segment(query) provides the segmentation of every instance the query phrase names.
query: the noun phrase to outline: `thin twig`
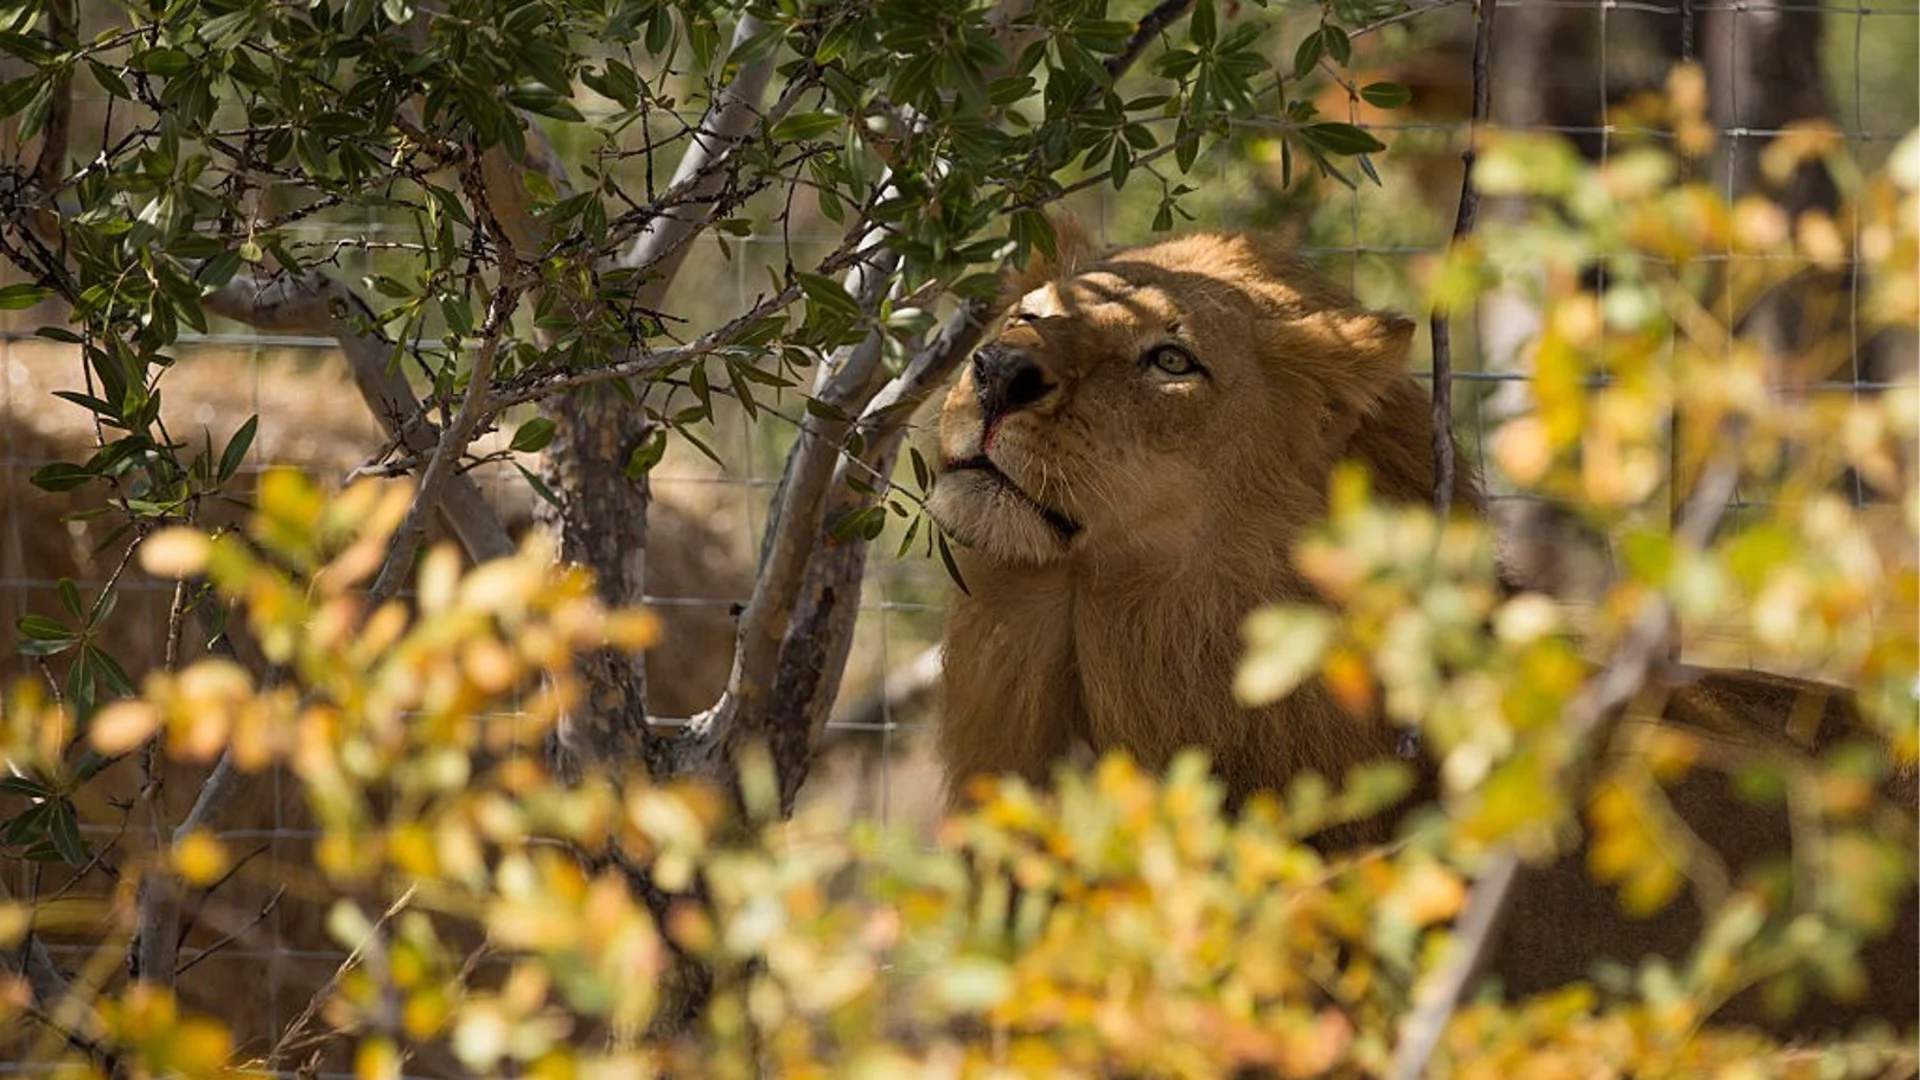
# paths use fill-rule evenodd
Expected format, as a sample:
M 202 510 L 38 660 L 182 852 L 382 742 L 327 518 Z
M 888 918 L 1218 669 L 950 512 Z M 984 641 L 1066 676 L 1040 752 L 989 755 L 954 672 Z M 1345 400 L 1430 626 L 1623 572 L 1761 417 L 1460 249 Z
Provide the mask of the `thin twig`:
M 264 921 L 278 906 L 286 891 L 286 887 L 283 883 L 274 892 L 255 915 L 246 923 L 196 953 L 190 958 L 181 962 L 175 971 L 176 977 L 185 973 L 222 949 L 241 938 Z
M 1437 305 L 1430 318 L 1432 349 L 1432 416 L 1433 504 L 1436 514 L 1444 519 L 1450 511 L 1456 467 L 1452 415 L 1452 360 L 1449 309 Z M 1462 154 L 1463 170 L 1459 200 L 1450 246 L 1456 248 L 1474 229 L 1478 208 L 1478 194 L 1473 175 L 1479 138 L 1488 117 L 1490 98 L 1490 56 L 1495 0 L 1475 0 L 1475 34 L 1472 58 L 1473 104 L 1467 144 Z
M 310 998 L 306 1006 L 280 1034 L 267 1058 L 269 1068 L 274 1068 L 291 1051 L 324 1039 L 330 1032 L 318 1034 L 302 1041 L 307 1027 L 332 998 L 341 980 L 361 962 L 369 947 L 379 947 L 378 937 L 389 923 L 411 905 L 418 890 L 418 885 L 411 885 L 385 909 L 369 930 L 367 936 L 354 945 L 347 956 Z

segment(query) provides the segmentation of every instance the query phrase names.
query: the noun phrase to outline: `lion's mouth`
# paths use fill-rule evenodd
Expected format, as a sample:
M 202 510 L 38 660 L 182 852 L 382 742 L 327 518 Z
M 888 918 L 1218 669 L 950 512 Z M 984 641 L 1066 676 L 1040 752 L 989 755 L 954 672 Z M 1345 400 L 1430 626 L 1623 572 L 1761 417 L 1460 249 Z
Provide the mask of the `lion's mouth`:
M 1038 501 L 1010 478 L 983 453 L 964 459 L 946 463 L 945 472 L 973 471 L 981 473 L 1032 510 L 1057 533 L 1063 542 L 1069 541 L 1083 528 L 1079 523 L 1067 515 Z

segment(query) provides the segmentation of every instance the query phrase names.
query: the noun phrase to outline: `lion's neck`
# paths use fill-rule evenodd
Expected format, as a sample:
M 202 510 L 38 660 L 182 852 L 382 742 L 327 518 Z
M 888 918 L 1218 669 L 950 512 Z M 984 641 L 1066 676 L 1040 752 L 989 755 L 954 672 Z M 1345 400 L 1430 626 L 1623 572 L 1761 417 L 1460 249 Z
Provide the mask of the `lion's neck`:
M 947 644 L 948 702 L 948 744 L 943 751 L 958 773 L 1017 771 L 1038 782 L 1077 739 L 1100 751 L 1123 747 L 1149 768 L 1160 769 L 1183 747 L 1201 745 L 1212 751 L 1216 769 L 1237 795 L 1307 768 L 1337 773 L 1358 754 L 1389 750 L 1391 738 L 1337 711 L 1316 686 L 1268 709 L 1247 710 L 1231 697 L 1233 674 L 1242 650 L 1241 626 L 1247 613 L 1264 603 L 1309 596 L 1282 553 L 1283 538 L 1215 534 L 1211 548 L 1183 558 L 1083 557 L 1040 568 L 1016 568 L 973 559 L 961 567 L 972 595 L 955 597 Z

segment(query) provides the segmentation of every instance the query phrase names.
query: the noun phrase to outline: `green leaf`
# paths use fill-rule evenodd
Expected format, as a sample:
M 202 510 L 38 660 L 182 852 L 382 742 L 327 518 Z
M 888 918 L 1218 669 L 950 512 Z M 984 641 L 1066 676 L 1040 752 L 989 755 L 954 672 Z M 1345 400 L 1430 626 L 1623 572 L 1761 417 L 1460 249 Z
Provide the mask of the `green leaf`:
M 65 625 L 47 616 L 35 614 L 27 614 L 19 617 L 16 621 L 16 629 L 25 638 L 31 641 L 70 643 L 78 639 L 76 633 Z
M 771 132 L 771 138 L 777 142 L 797 142 L 815 139 L 844 128 L 847 122 L 845 118 L 831 113 L 813 112 L 790 115 L 775 125 Z
M 138 691 L 122 666 L 109 654 L 91 645 L 83 646 L 83 652 L 97 672 L 97 676 L 107 687 L 120 696 L 129 698 L 137 696 Z
M 72 579 L 63 577 L 58 581 L 57 594 L 63 608 L 76 619 L 85 620 L 85 610 L 78 587 Z
M 1302 136 L 1310 145 L 1328 153 L 1344 156 L 1349 156 L 1385 150 L 1385 145 L 1368 132 L 1352 124 L 1337 122 L 1322 122 L 1310 125 L 1302 131 Z
M 795 277 L 808 301 L 826 313 L 844 319 L 858 319 L 861 314 L 860 306 L 838 281 L 823 275 L 796 270 Z
M 0 794 L 9 794 L 35 799 L 44 798 L 53 793 L 51 789 L 38 782 L 23 776 L 0 776 Z
M 117 606 L 120 594 L 116 585 L 108 585 L 94 604 L 92 614 L 85 620 L 89 629 L 95 629 L 104 624 Z
M 964 594 L 971 595 L 951 550 L 945 533 L 936 529 L 934 535 L 940 557 L 947 572 L 956 587 Z
M 526 480 L 538 496 L 555 508 L 561 510 L 565 509 L 558 497 L 548 485 L 538 476 L 515 461 L 515 467 Z
M 1327 55 L 1337 63 L 1343 66 L 1348 66 L 1351 58 L 1351 44 L 1345 30 L 1337 25 L 1325 24 L 1320 31 Z
M 1404 85 L 1393 82 L 1374 82 L 1360 89 L 1360 95 L 1366 102 L 1379 108 L 1394 109 L 1405 105 L 1411 100 L 1411 90 Z
M 870 539 L 885 526 L 885 509 L 874 504 L 844 515 L 831 526 L 828 534 L 836 541 L 844 542 L 859 537 Z
M 218 481 L 223 484 L 236 475 L 254 441 L 258 425 L 258 414 L 249 417 L 231 437 L 222 452 L 217 473 Z
M 551 418 L 536 416 L 520 424 L 510 440 L 510 449 L 517 452 L 533 452 L 541 450 L 551 442 L 555 434 L 556 424 Z
M 805 400 L 805 408 L 809 414 L 822 419 L 838 422 L 846 422 L 852 420 L 844 410 L 833 404 L 815 397 L 808 396 Z
M 908 446 L 910 461 L 918 490 L 923 493 L 929 490 L 932 482 L 932 475 L 931 470 L 918 447 Z
M 1292 73 L 1295 80 L 1305 79 L 1313 70 L 1324 54 L 1325 46 L 1320 32 L 1316 31 L 1302 39 L 1296 50 Z
M 623 470 L 625 476 L 636 480 L 645 475 L 663 459 L 667 446 L 666 432 L 657 428 L 651 433 L 650 437 L 635 448 L 630 455 Z
M 30 480 L 37 487 L 50 492 L 64 492 L 80 487 L 94 478 L 94 474 L 84 467 L 65 462 L 55 462 L 42 467 L 31 475 Z
M 87 859 L 87 845 L 80 832 L 76 815 L 71 803 L 63 799 L 53 803 L 50 816 L 48 837 L 56 851 L 70 865 L 82 865 Z
M 1193 7 L 1189 22 L 1190 35 L 1195 44 L 1203 49 L 1210 49 L 1217 41 L 1217 20 L 1213 0 L 1199 0 Z
M 569 99 L 538 82 L 528 81 L 508 90 L 506 96 L 508 102 L 517 107 L 541 115 L 565 121 L 582 122 L 585 118 Z
M 151 50 L 135 55 L 130 63 L 133 68 L 166 78 L 174 78 L 193 70 L 195 66 L 195 60 L 182 50 L 169 48 Z
M 1028 208 L 1019 210 L 1012 214 L 1009 223 L 1009 234 L 1017 246 L 1015 262 L 1024 265 L 1032 252 L 1036 251 L 1049 260 L 1057 255 L 1057 236 L 1051 224 L 1040 210 Z
M 20 283 L 0 288 L 0 310 L 20 310 L 34 306 L 53 295 L 52 289 L 29 283 Z
M 43 80 L 35 75 L 26 75 L 0 86 L 0 120 L 19 112 L 37 94 L 43 84 Z

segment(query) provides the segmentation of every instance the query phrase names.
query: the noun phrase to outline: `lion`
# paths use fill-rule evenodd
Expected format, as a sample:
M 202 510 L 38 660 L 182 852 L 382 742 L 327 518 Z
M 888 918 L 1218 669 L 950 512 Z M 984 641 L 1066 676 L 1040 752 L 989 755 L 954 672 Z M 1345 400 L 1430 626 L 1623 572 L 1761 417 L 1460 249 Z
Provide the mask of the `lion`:
M 1433 481 L 1431 398 L 1406 370 L 1411 322 L 1367 307 L 1325 281 L 1276 237 L 1197 233 L 1095 258 L 1064 234 L 1060 259 L 1011 284 L 1012 301 L 997 339 L 979 349 L 945 401 L 939 428 L 940 467 L 927 509 L 956 543 L 960 589 L 952 599 L 945 643 L 946 705 L 937 738 L 951 805 L 963 804 L 968 778 L 1010 773 L 1038 785 L 1077 747 L 1126 750 L 1147 769 L 1162 769 L 1181 748 L 1202 746 L 1234 801 L 1312 770 L 1335 778 L 1357 763 L 1395 754 L 1401 733 L 1385 716 L 1354 717 L 1315 680 L 1266 708 L 1243 708 L 1231 694 L 1247 613 L 1275 601 L 1314 602 L 1315 594 L 1288 556 L 1302 530 L 1324 516 L 1330 474 L 1343 459 L 1362 462 L 1385 499 L 1429 502 Z M 1651 923 L 1627 919 L 1607 891 L 1589 881 L 1579 852 L 1524 875 L 1491 967 L 1510 992 L 1534 992 L 1584 977 L 1599 956 L 1682 955 L 1700 933 L 1700 915 L 1683 900 Z M 1675 692 L 1666 716 L 1723 734 L 1729 717 L 1762 727 L 1812 715 L 1824 740 L 1860 728 L 1844 693 L 1756 673 L 1710 673 Z M 1786 846 L 1787 823 L 1728 797 L 1723 784 L 1689 780 L 1672 790 L 1675 808 L 1735 866 Z M 1868 1013 L 1911 1026 L 1920 1008 L 1912 902 L 1905 922 L 1872 959 L 1869 1001 L 1802 1010 L 1796 1030 L 1817 1030 Z M 1476 475 L 1457 468 L 1450 503 L 1459 514 L 1485 511 Z M 1347 844 L 1385 839 L 1394 823 L 1387 819 L 1338 838 Z M 1416 795 L 1430 799 L 1438 790 L 1429 764 Z M 1721 1015 L 1760 1019 L 1750 999 Z

